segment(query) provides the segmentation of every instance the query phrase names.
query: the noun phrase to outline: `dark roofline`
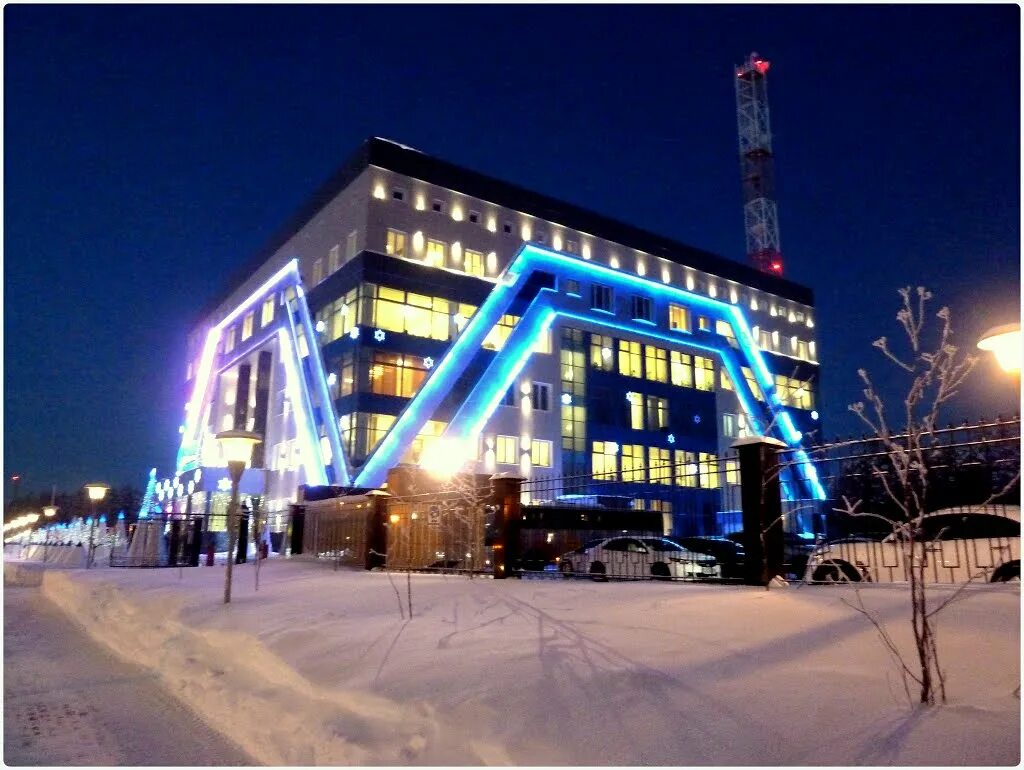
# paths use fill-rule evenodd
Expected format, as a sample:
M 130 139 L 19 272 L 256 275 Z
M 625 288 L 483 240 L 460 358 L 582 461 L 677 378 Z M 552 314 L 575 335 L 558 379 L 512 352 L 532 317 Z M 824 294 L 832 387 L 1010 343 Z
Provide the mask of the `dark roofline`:
M 470 170 L 385 139 L 374 137 L 365 141 L 330 178 L 325 181 L 256 255 L 232 276 L 227 289 L 203 311 L 203 318 L 211 312 L 239 285 L 264 263 L 306 224 L 331 200 L 367 168 L 372 165 L 533 216 L 702 271 L 808 305 L 813 305 L 813 293 L 810 288 L 776 276 L 763 273 L 755 268 L 653 233 L 585 209 Z

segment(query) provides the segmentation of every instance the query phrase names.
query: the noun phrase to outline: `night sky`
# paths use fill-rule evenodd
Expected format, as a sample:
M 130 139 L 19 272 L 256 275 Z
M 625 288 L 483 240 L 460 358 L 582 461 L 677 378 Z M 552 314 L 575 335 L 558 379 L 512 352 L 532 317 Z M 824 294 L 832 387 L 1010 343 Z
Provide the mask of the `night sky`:
M 887 369 L 869 343 L 882 333 L 896 336 L 897 286 L 924 283 L 952 308 L 963 344 L 972 346 L 983 329 L 1019 318 L 1020 236 L 1019 7 L 525 7 L 57 7 L 5 6 L 4 475 L 23 474 L 22 490 L 74 487 L 91 479 L 142 486 L 149 466 L 171 473 L 184 401 L 184 341 L 198 310 L 362 140 L 374 134 L 738 260 L 744 252 L 732 67 L 754 49 L 772 61 L 769 82 L 782 241 L 789 276 L 816 293 L 825 437 L 857 428 L 845 405 L 858 397 L 856 368 Z M 958 407 L 957 416 L 990 416 L 1015 409 L 1017 390 L 986 360 Z

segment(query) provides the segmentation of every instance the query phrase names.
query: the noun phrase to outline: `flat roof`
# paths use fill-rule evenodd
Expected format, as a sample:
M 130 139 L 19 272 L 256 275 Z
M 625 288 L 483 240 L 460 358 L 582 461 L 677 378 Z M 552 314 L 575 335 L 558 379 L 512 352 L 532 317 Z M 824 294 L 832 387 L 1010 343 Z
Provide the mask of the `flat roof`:
M 229 292 L 242 283 L 303 227 L 330 201 L 371 165 L 445 188 L 637 250 L 807 305 L 813 305 L 813 293 L 810 288 L 786 279 L 762 272 L 753 267 L 645 230 L 583 208 L 465 168 L 387 139 L 373 137 L 366 140 L 310 197 L 245 265 L 232 276 L 227 291 L 204 311 L 204 316 L 215 309 Z

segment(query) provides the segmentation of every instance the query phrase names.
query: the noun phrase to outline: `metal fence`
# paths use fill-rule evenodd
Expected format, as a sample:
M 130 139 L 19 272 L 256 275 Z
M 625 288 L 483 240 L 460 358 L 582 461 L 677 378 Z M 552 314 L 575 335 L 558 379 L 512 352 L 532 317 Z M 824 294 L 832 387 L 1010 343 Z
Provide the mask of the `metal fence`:
M 782 501 L 786 518 L 803 521 L 814 533 L 816 542 L 803 577 L 813 582 L 851 581 L 904 582 L 910 565 L 919 566 L 926 582 L 955 583 L 1020 579 L 1020 419 L 1015 417 L 934 430 L 921 440 L 921 453 L 907 473 L 901 473 L 882 440 L 874 437 L 833 443 L 809 450 L 828 499 L 818 502 L 802 500 Z M 924 504 L 907 506 L 903 499 L 912 490 Z M 909 444 L 906 436 L 894 436 L 892 440 L 902 447 Z M 782 464 L 795 462 L 789 452 L 782 452 Z
M 731 455 L 697 462 L 641 467 L 616 463 L 614 469 L 589 475 L 535 477 L 522 483 L 522 517 L 510 530 L 516 556 L 510 567 L 523 576 L 588 577 L 592 579 L 732 580 L 742 576 L 743 549 L 738 540 L 742 529 L 738 458 Z

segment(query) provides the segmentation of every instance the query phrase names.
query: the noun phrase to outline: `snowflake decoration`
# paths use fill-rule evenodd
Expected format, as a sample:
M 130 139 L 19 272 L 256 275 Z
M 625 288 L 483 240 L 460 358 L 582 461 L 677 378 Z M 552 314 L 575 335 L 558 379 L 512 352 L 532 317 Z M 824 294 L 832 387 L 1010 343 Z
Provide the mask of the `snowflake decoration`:
M 676 440 L 674 434 L 670 433 L 667 438 L 668 443 L 670 444 L 674 444 Z
M 384 330 L 380 329 L 376 329 L 374 333 L 374 340 L 377 342 L 383 342 L 386 336 Z
M 360 330 L 357 325 L 350 330 L 349 334 L 350 338 L 354 340 L 358 338 Z
M 322 333 L 326 331 L 326 323 L 322 320 L 318 320 L 316 323 L 316 330 L 318 333 Z
M 423 364 L 426 369 L 431 369 L 434 365 L 434 359 L 428 356 L 423 359 Z
M 563 393 L 561 396 L 561 401 L 563 405 L 571 405 L 572 401 L 571 394 L 567 393 Z

